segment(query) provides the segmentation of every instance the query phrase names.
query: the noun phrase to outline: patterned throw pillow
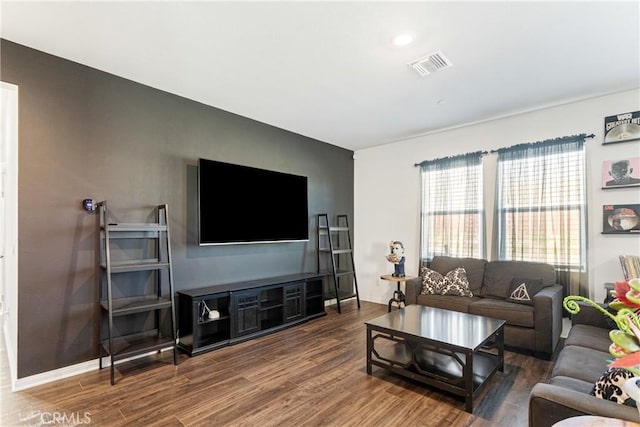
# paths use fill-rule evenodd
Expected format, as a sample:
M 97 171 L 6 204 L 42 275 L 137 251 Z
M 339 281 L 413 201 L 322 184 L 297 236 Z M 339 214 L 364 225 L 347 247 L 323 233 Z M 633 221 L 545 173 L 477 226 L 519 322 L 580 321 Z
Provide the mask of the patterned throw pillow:
M 423 281 L 422 294 L 448 295 L 452 295 L 472 297 L 473 295 L 469 287 L 469 283 L 466 274 L 466 270 L 462 267 L 455 268 L 444 275 L 423 266 L 421 274 Z
M 514 278 L 511 283 L 509 294 L 507 301 L 530 305 L 534 305 L 533 297 L 543 288 L 543 280 L 538 278 L 533 279 L 529 278 Z
M 610 368 L 597 380 L 590 394 L 599 398 L 630 406 L 636 406 L 636 403 L 622 388 L 626 380 L 634 377 L 635 375 L 623 368 Z
M 462 267 L 459 267 L 453 270 L 452 270 L 445 275 L 445 286 L 441 293 L 443 295 L 451 295 L 471 297 L 474 296 L 469 287 L 469 282 L 466 274 L 466 270 Z
M 422 294 L 432 294 L 439 295 L 441 294 L 441 290 L 444 286 L 444 277 L 439 273 L 426 267 L 423 267 L 421 273 L 423 279 Z

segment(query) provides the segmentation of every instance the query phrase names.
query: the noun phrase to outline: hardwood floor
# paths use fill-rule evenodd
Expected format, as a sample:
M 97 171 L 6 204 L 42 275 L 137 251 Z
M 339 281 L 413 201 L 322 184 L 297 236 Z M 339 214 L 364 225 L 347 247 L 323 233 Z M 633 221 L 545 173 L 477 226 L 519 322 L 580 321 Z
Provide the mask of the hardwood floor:
M 110 386 L 108 369 L 83 374 L 15 393 L 9 392 L 8 375 L 1 373 L 2 411 L 0 422 L 2 426 L 48 425 L 157 426 L 415 426 L 527 426 L 527 395 L 536 382 L 548 377 L 552 362 L 513 352 L 505 353 L 505 373 L 497 373 L 475 402 L 473 415 L 464 411 L 464 402 L 459 398 L 373 367 L 373 375 L 366 375 L 366 352 L 365 321 L 386 313 L 386 305 L 363 302 L 359 311 L 354 301 L 344 301 L 342 314 L 337 314 L 334 307 L 327 307 L 328 316 L 254 340 L 221 349 L 191 358 L 181 354 L 178 366 L 173 366 L 171 352 L 117 364 L 115 386 Z M 2 351 L 2 364 L 6 370 L 6 352 Z

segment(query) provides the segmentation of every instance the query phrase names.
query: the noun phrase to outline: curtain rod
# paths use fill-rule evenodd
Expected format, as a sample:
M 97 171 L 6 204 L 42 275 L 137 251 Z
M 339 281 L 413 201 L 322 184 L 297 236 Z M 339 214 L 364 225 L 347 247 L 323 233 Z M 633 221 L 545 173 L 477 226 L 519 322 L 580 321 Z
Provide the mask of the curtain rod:
M 497 153 L 504 152 L 508 150 L 512 150 L 516 148 L 519 148 L 527 146 L 531 146 L 541 144 L 549 144 L 575 140 L 582 139 L 590 138 L 594 138 L 596 134 L 588 134 L 583 133 L 583 134 L 559 137 L 553 139 L 549 139 L 541 141 L 517 144 L 509 147 L 505 147 L 489 151 L 492 153 Z
M 477 156 L 478 157 L 489 153 L 486 151 L 478 151 L 474 152 L 471 152 L 463 154 L 444 157 L 436 159 L 430 160 L 426 160 L 419 163 L 415 163 L 414 166 L 419 167 L 425 164 L 435 162 L 446 160 L 454 160 L 461 159 L 467 157 L 473 157 Z
M 529 143 L 524 143 L 489 151 L 492 153 L 513 149 L 513 148 L 528 145 L 532 145 L 544 143 L 559 142 L 566 140 L 573 139 L 582 138 L 584 139 L 589 138 L 593 138 L 597 135 L 593 134 L 587 134 L 582 134 L 562 137 L 541 141 Z M 489 152 L 485 151 L 479 151 L 475 152 L 469 152 L 469 153 L 451 156 L 430 160 L 426 160 L 419 163 L 415 163 L 414 166 L 419 167 L 426 163 L 428 163 L 445 160 L 449 160 L 461 158 L 478 155 L 480 156 L 488 154 Z

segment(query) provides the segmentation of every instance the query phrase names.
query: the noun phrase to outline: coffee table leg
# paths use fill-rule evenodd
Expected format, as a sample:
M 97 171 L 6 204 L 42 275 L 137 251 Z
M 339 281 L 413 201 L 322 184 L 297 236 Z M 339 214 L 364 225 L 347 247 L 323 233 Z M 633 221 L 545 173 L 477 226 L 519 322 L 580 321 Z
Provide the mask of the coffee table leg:
M 463 374 L 465 381 L 465 408 L 467 412 L 472 413 L 473 411 L 473 352 L 466 352 L 466 358 L 465 365 L 463 370 Z
M 504 372 L 504 328 L 502 328 L 498 331 L 497 336 L 498 349 L 499 359 L 499 370 L 500 372 Z

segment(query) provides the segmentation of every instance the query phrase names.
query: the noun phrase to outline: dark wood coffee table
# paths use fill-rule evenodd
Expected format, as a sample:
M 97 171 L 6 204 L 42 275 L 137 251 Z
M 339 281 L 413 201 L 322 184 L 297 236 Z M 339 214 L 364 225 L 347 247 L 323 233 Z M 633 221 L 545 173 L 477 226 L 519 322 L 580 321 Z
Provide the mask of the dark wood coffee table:
M 505 321 L 486 317 L 418 305 L 409 305 L 404 308 L 365 322 L 367 333 L 367 373 L 371 374 L 374 365 L 465 398 L 466 412 L 473 412 L 473 399 L 482 389 L 495 372 L 504 370 L 504 329 Z

